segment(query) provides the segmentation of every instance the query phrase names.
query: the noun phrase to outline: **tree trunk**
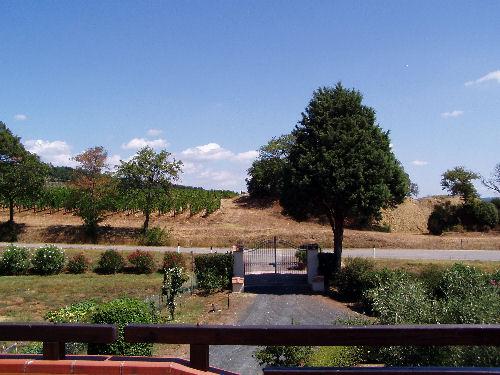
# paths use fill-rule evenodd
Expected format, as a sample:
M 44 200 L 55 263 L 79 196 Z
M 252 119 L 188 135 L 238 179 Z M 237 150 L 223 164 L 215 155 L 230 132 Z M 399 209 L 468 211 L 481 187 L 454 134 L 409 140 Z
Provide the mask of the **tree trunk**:
M 150 213 L 149 210 L 146 210 L 145 213 L 145 219 L 143 229 L 143 231 L 145 234 L 148 229 L 150 217 Z
M 345 219 L 343 215 L 334 215 L 334 226 L 333 230 L 334 234 L 334 239 L 333 243 L 334 249 L 334 272 L 337 273 L 341 270 L 342 249 L 343 251 L 342 245 L 343 241 L 344 223 Z
M 15 201 L 11 200 L 9 202 L 9 224 L 14 224 L 14 202 Z

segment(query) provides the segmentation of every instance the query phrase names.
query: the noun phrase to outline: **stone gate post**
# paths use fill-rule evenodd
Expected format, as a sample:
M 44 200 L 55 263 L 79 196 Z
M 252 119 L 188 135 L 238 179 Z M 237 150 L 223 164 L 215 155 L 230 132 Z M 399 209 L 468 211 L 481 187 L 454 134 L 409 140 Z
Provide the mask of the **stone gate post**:
M 318 244 L 306 244 L 307 254 L 307 275 L 308 283 L 313 291 L 320 292 L 324 292 L 324 281 L 322 276 L 319 276 L 319 269 L 318 271 L 319 262 L 318 258 L 319 246 Z
M 243 250 L 243 246 L 233 246 L 233 269 L 232 288 L 233 292 L 244 292 L 244 267 Z

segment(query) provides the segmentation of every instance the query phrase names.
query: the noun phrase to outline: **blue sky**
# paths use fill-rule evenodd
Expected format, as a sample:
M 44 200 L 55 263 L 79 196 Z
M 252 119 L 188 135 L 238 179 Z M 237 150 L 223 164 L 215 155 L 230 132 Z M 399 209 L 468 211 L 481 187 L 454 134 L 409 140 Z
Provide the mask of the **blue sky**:
M 140 146 L 148 143 L 158 148 L 166 148 L 185 163 L 183 182 L 187 184 L 245 190 L 246 171 L 259 148 L 272 137 L 291 131 L 316 88 L 342 81 L 345 86 L 358 88 L 364 95 L 366 104 L 375 107 L 380 125 L 391 132 L 394 151 L 413 181 L 419 184 L 421 195 L 440 194 L 440 173 L 461 164 L 488 177 L 500 156 L 500 1 L 363 1 L 140 1 L 4 1 L 0 2 L 0 119 L 22 138 L 26 146 L 46 160 L 60 165 L 71 164 L 70 157 L 91 146 L 102 145 L 109 151 L 111 162 L 130 157 Z M 492 196 L 491 192 L 477 184 L 482 195 Z

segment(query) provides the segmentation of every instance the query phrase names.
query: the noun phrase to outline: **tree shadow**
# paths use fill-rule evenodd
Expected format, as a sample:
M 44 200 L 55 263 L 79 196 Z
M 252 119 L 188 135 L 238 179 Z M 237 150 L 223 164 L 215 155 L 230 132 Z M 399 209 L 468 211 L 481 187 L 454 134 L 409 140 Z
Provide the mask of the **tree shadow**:
M 260 209 L 269 208 L 273 206 L 274 204 L 278 202 L 278 199 L 268 198 L 253 198 L 248 195 L 237 197 L 234 201 L 237 206 L 243 208 L 255 208 Z
M 25 232 L 26 228 L 26 224 L 22 223 L 21 224 L 15 223 L 5 222 L 0 224 L 0 241 L 3 242 L 17 242 L 18 238 L 20 234 Z
M 67 225 L 53 225 L 46 228 L 41 234 L 46 242 L 59 243 L 117 243 L 136 242 L 140 234 L 140 228 L 126 227 L 113 227 L 109 226 L 99 227 L 97 233 L 97 242 L 93 237 L 87 234 L 83 226 Z

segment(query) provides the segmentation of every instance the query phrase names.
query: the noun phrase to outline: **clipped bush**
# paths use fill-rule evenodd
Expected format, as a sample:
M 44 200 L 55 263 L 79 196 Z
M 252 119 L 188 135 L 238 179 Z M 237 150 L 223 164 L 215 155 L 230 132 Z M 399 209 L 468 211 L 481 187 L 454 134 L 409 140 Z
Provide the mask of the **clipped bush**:
M 30 265 L 30 253 L 28 249 L 23 247 L 19 247 L 11 244 L 4 250 L 1 256 L 0 261 L 0 275 L 22 275 L 27 273 L 29 269 Z
M 63 270 L 65 262 L 65 255 L 63 250 L 53 245 L 46 245 L 37 249 L 34 254 L 32 259 L 33 273 L 39 275 L 52 275 L 60 273 Z
M 427 227 L 430 233 L 434 235 L 441 235 L 445 231 L 449 230 L 460 223 L 458 218 L 457 211 L 457 206 L 451 205 L 449 201 L 444 204 L 434 206 L 434 209 L 428 219 Z
M 186 261 L 185 257 L 182 253 L 172 252 L 165 252 L 163 258 L 163 263 L 162 268 L 163 270 L 176 267 L 186 270 Z
M 68 272 L 72 274 L 80 274 L 84 273 L 88 270 L 90 265 L 90 260 L 82 253 L 80 253 L 75 255 L 68 261 L 67 268 Z
M 347 258 L 345 265 L 335 278 L 334 283 L 341 298 L 347 301 L 359 301 L 367 290 L 374 287 L 375 283 L 374 263 L 372 260 L 364 258 Z
M 313 348 L 310 346 L 265 346 L 257 349 L 253 356 L 262 367 L 299 367 L 307 364 L 313 352 Z
M 231 282 L 233 266 L 233 259 L 232 254 L 228 253 L 226 254 L 206 254 L 195 256 L 195 274 L 198 288 L 207 293 L 212 293 L 221 290 L 231 288 Z
M 325 282 L 325 286 L 329 288 L 330 282 L 334 279 L 334 275 L 335 255 L 332 253 L 326 253 L 322 252 L 318 254 L 318 270 L 320 274 L 324 276 Z
M 170 231 L 166 229 L 157 227 L 153 227 L 148 229 L 147 229 L 145 233 L 141 234 L 139 241 L 139 245 L 150 246 L 165 246 L 169 244 L 170 235 Z
M 110 344 L 88 344 L 88 354 L 138 356 L 152 356 L 153 344 L 145 343 L 127 343 L 124 339 L 124 328 L 127 324 L 134 323 L 141 323 L 150 324 L 158 322 L 158 312 L 152 304 L 136 299 L 122 298 L 113 300 L 109 302 L 98 305 L 92 315 L 91 322 L 95 324 L 113 324 L 117 325 L 118 331 L 118 336 L 116 341 Z
M 118 273 L 122 271 L 125 265 L 125 260 L 122 255 L 115 250 L 110 249 L 102 253 L 98 261 L 97 266 L 95 270 L 97 273 L 104 274 L 113 274 Z
M 132 266 L 132 271 L 138 274 L 149 274 L 155 271 L 156 265 L 153 257 L 151 253 L 144 251 L 140 250 L 136 250 L 128 256 L 128 260 Z

